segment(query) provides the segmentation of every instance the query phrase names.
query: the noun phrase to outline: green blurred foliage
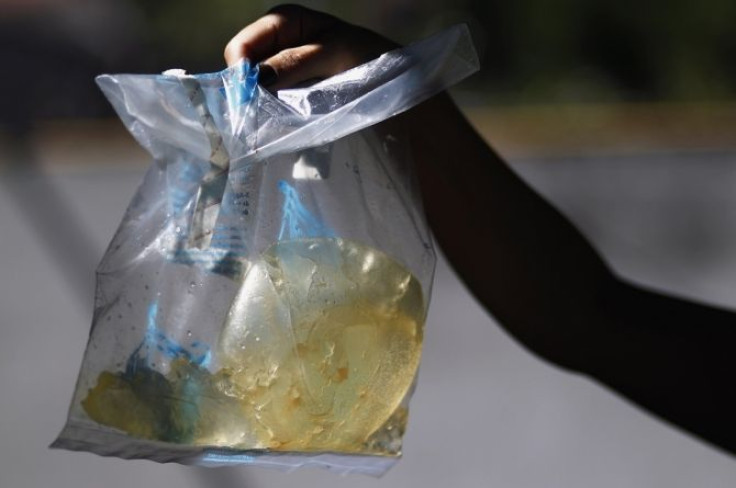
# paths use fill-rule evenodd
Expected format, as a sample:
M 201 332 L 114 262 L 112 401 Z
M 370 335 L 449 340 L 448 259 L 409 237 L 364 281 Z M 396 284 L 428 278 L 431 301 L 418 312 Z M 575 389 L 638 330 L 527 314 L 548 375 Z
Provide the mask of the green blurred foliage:
M 696 2 L 681 0 L 598 0 L 523 0 L 374 0 L 367 2 L 324 0 L 301 3 L 314 8 L 321 9 L 378 31 L 401 42 L 408 42 L 457 22 L 467 22 L 471 27 L 482 62 L 482 72 L 465 85 L 495 101 L 524 102 L 561 102 L 665 100 L 684 101 L 717 101 L 736 98 L 736 30 L 732 26 L 736 13 L 736 0 L 703 0 Z M 277 2 L 234 0 L 158 0 L 134 0 L 148 21 L 149 51 L 155 54 L 155 67 L 185 67 L 191 71 L 216 70 L 223 66 L 222 51 L 225 44 L 238 30 L 261 15 Z
M 134 0 L 147 22 L 148 50 L 157 69 L 172 67 L 182 67 L 192 72 L 222 69 L 224 63 L 222 53 L 226 42 L 245 25 L 264 11 L 264 2 L 233 0 L 209 0 L 205 2 L 190 0 L 160 0 L 156 1 Z

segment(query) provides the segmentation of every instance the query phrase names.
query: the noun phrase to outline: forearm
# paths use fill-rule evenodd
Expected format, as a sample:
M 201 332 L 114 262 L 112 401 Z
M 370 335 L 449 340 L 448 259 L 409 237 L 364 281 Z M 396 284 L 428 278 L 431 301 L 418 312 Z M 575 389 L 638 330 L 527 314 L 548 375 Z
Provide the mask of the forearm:
M 618 280 L 603 296 L 597 315 L 596 334 L 591 356 L 584 365 L 585 372 L 661 417 L 731 452 L 736 454 L 736 426 L 732 419 L 736 406 L 736 390 L 733 386 L 732 373 L 736 368 L 736 356 L 732 350 L 736 340 L 736 322 L 734 313 L 648 291 Z
M 655 414 L 736 453 L 736 432 L 729 416 L 736 408 L 736 400 L 729 374 L 736 362 L 730 348 L 736 341 L 734 314 L 653 293 L 630 285 L 615 276 L 584 237 L 563 216 L 518 178 L 473 130 L 445 95 L 404 116 L 412 130 L 412 141 L 427 214 L 437 240 L 457 273 L 483 306 L 520 342 L 545 358 L 561 366 L 592 376 Z
M 586 333 L 591 329 L 586 323 L 602 286 L 615 278 L 588 242 L 565 218 L 521 180 L 471 127 L 447 96 L 443 95 L 405 115 L 406 126 L 412 128 L 411 138 L 427 216 L 438 243 L 461 278 L 483 306 L 525 345 L 542 356 L 566 367 L 577 369 L 589 340 Z

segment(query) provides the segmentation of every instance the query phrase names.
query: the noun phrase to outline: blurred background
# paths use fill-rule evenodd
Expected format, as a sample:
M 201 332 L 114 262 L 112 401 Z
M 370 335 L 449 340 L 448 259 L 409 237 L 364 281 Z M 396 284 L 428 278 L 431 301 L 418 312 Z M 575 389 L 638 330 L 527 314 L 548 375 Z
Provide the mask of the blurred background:
M 46 449 L 63 425 L 91 321 L 95 268 L 150 160 L 126 132 L 94 85 L 93 76 L 105 72 L 158 72 L 175 66 L 194 72 L 223 69 L 222 51 L 229 38 L 275 3 L 255 0 L 0 0 L 0 291 L 0 487 L 236 487 L 349 486 L 650 487 L 736 487 L 735 459 L 655 419 L 586 378 L 565 373 L 533 356 L 511 339 L 473 300 L 441 259 L 425 336 L 426 346 L 402 461 L 380 481 L 362 477 L 341 478 L 325 471 L 305 470 L 290 474 L 252 468 L 205 469 L 112 459 Z M 302 2 L 371 28 L 404 43 L 458 22 L 469 23 L 482 63 L 482 71 L 459 86 L 453 94 L 479 130 L 529 183 L 548 198 L 581 228 L 620 274 L 645 285 L 715 305 L 736 309 L 736 63 L 736 3 L 731 0 L 606 1 L 376 0 L 369 2 L 322 1 Z

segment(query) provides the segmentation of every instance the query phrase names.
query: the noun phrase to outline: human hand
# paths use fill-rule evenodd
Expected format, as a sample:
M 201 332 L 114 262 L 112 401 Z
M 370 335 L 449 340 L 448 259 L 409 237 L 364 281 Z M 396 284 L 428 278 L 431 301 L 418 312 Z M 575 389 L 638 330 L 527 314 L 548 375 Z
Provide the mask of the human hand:
M 228 42 L 223 55 L 229 67 L 245 57 L 260 66 L 259 83 L 272 90 L 290 87 L 309 80 L 326 78 L 378 57 L 383 53 L 399 46 L 395 43 L 367 29 L 347 23 L 333 16 L 296 5 L 282 5 L 272 9 L 264 16 L 244 28 Z

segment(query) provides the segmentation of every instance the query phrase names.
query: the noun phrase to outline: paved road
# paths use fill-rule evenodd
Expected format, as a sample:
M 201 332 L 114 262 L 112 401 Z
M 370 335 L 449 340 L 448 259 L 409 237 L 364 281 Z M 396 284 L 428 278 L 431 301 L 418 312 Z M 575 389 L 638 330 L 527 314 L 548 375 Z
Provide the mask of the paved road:
M 525 488 L 736 487 L 736 461 L 653 419 L 587 379 L 564 373 L 533 357 L 505 334 L 473 301 L 444 262 L 440 261 L 426 335 L 426 347 L 417 391 L 413 401 L 404 459 L 379 484 L 384 487 L 481 486 Z M 69 168 L 44 179 L 33 176 L 3 174 L 0 202 L 0 488 L 158 487 L 197 488 L 379 486 L 375 480 L 361 476 L 346 480 L 324 471 L 306 470 L 289 475 L 261 469 L 203 469 L 100 458 L 93 455 L 46 449 L 62 426 L 88 332 L 91 315 L 93 271 L 141 176 L 141 167 L 120 163 L 102 167 Z M 516 169 L 580 225 L 622 274 L 651 285 L 736 309 L 736 152 L 516 161 Z M 72 221 L 79 222 L 72 235 L 63 234 Z

